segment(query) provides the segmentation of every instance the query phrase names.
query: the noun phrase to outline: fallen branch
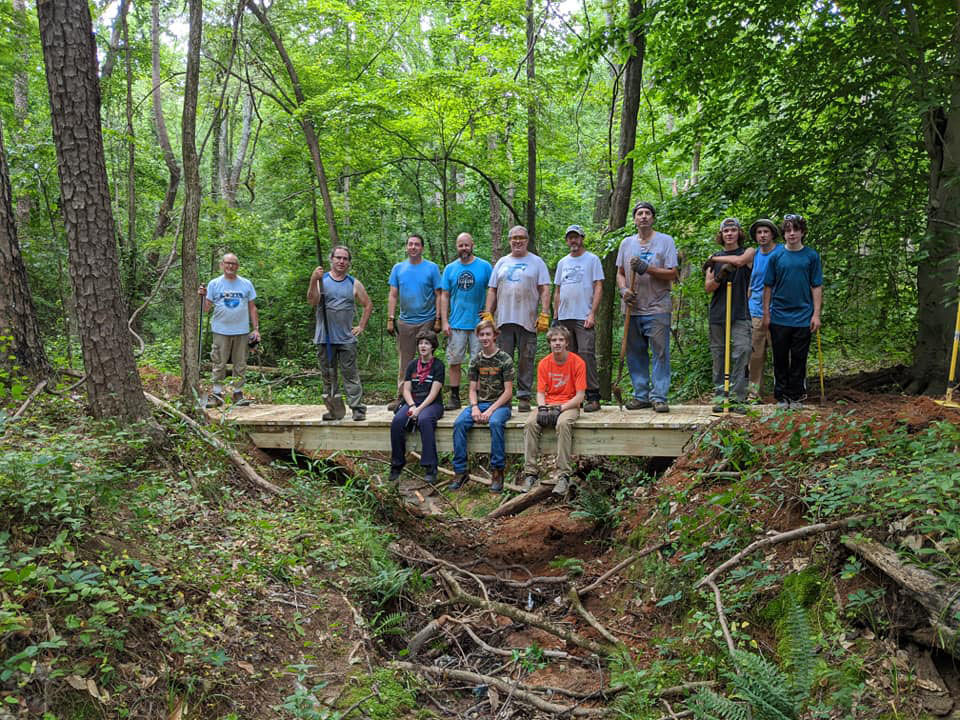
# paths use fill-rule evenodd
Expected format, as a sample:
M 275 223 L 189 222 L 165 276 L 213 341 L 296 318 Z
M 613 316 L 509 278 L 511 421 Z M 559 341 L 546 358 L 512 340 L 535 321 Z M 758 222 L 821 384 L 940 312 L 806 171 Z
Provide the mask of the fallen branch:
M 574 588 L 571 588 L 567 596 L 572 608 L 598 633 L 605 639 L 615 647 L 622 647 L 623 643 L 614 636 L 584 607 L 578 594 Z
M 399 661 L 395 661 L 389 664 L 394 668 L 442 680 L 453 680 L 459 682 L 494 687 L 518 700 L 527 704 L 541 711 L 563 716 L 584 717 L 596 717 L 608 715 L 613 711 L 606 708 L 586 708 L 562 705 L 545 700 L 538 695 L 528 686 L 518 683 L 509 682 L 496 677 L 467 671 L 428 666 Z
M 407 650 L 409 659 L 415 659 L 424 644 L 441 630 L 442 626 L 451 619 L 448 615 L 444 615 L 435 619 L 430 622 L 414 635 L 408 643 Z
M 47 386 L 48 380 L 43 380 L 36 385 L 36 386 L 30 394 L 14 414 L 10 417 L 9 421 L 14 421 L 19 419 L 33 401 L 43 390 Z
M 611 577 L 640 559 L 655 552 L 668 545 L 676 541 L 677 537 L 674 534 L 664 540 L 641 550 L 617 564 L 602 575 L 589 585 L 581 589 L 576 590 L 577 594 L 581 597 L 593 591 Z
M 492 519 L 517 514 L 552 495 L 553 487 L 549 485 L 539 484 L 529 492 L 517 496 L 500 505 L 489 513 L 487 517 Z
M 820 523 L 777 534 L 755 541 L 726 561 L 694 585 L 695 589 L 714 581 L 727 570 L 739 564 L 743 559 L 757 550 L 777 544 L 802 539 L 810 536 L 829 532 L 848 527 L 865 519 L 867 515 L 858 515 L 827 523 Z
M 478 636 L 476 634 L 470 624 L 466 621 L 444 616 L 449 620 L 460 625 L 477 645 L 486 651 L 492 654 L 504 657 L 514 657 L 514 653 L 524 651 L 521 649 L 510 649 L 498 648 L 488 644 Z M 543 649 L 542 653 L 545 657 L 556 659 L 571 661 L 590 662 L 586 659 L 580 658 L 564 651 Z
M 234 449 L 200 426 L 197 422 L 168 403 L 144 391 L 145 397 L 153 404 L 174 417 L 182 421 L 210 445 L 224 452 L 245 478 L 262 489 L 275 494 L 282 494 L 282 490 L 277 486 L 263 479 L 247 461 Z
M 939 647 L 958 657 L 957 639 L 960 634 L 960 625 L 957 620 L 960 615 L 960 585 L 949 582 L 923 569 L 903 562 L 893 550 L 870 539 L 846 537 L 841 540 L 844 546 L 861 556 L 894 581 L 930 613 L 931 624 L 935 631 L 935 647 Z
M 716 608 L 718 617 L 720 623 L 724 638 L 731 656 L 735 653 L 736 647 L 729 629 L 719 589 L 715 583 L 711 580 L 705 583 L 712 591 L 714 595 Z
M 616 645 L 612 647 L 606 646 L 591 640 L 575 632 L 563 629 L 547 621 L 538 615 L 524 611 L 504 603 L 488 600 L 466 593 L 454 577 L 449 573 L 440 569 L 438 573 L 451 589 L 452 594 L 451 603 L 461 602 L 476 608 L 488 610 L 512 619 L 520 623 L 533 626 L 543 630 L 570 643 L 584 648 L 600 656 L 608 656 L 614 652 Z

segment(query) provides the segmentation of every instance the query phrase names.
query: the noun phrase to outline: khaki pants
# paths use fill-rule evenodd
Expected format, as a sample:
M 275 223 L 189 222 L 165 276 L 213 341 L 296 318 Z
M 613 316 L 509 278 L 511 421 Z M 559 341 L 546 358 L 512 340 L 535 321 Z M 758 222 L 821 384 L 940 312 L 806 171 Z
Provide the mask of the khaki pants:
M 221 384 L 226 375 L 226 366 L 229 361 L 233 367 L 233 388 L 238 389 L 242 388 L 247 364 L 248 346 L 248 335 L 224 335 L 212 332 L 211 362 L 213 367 L 212 372 L 212 379 L 214 383 Z
M 398 352 L 398 398 L 400 395 L 399 390 L 402 386 L 406 369 L 409 364 L 417 355 L 417 342 L 416 337 L 422 329 L 433 330 L 434 324 L 433 319 L 417 324 L 408 323 L 398 319 L 396 323 L 396 333 Z
M 580 413 L 580 409 L 570 409 L 562 412 L 559 416 L 556 427 L 557 441 L 557 451 L 556 466 L 559 475 L 569 475 L 571 470 L 573 426 Z M 540 447 L 540 439 L 544 429 L 537 422 L 537 413 L 535 408 L 529 415 L 524 427 L 524 475 L 531 475 L 538 476 L 538 459 Z
M 772 348 L 770 333 L 762 331 L 762 318 L 751 317 L 752 333 L 752 350 L 749 362 L 749 378 L 751 389 L 758 393 L 762 391 L 762 385 L 766 353 L 768 348 Z

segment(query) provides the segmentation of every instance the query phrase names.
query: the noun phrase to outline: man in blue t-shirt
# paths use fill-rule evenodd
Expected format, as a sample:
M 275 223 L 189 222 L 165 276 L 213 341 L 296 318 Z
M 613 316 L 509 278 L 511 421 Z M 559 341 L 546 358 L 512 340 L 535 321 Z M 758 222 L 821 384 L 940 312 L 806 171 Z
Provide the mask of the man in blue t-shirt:
M 397 338 L 399 361 L 397 384 L 397 398 L 386 407 L 393 412 L 403 401 L 401 395 L 403 376 L 407 366 L 416 355 L 417 337 L 421 330 L 439 331 L 440 322 L 439 309 L 440 302 L 441 280 L 438 265 L 423 258 L 424 239 L 420 234 L 410 234 L 406 244 L 407 260 L 393 266 L 389 279 L 387 332 Z M 399 307 L 399 316 L 395 315 Z
M 776 242 L 780 235 L 779 230 L 771 220 L 762 218 L 755 221 L 750 227 L 750 236 L 757 244 L 753 258 L 748 307 L 751 315 L 752 335 L 752 349 L 749 365 L 750 399 L 759 400 L 763 389 L 763 376 L 767 347 L 772 348 L 769 331 L 762 329 L 763 311 L 763 294 L 766 269 L 771 259 L 783 251 L 783 246 Z
M 212 335 L 211 355 L 213 388 L 207 400 L 207 407 L 223 406 L 223 382 L 226 372 L 226 363 L 231 362 L 233 369 L 233 388 L 232 399 L 235 404 L 244 402 L 242 389 L 244 381 L 249 343 L 256 343 L 260 341 L 258 313 L 254 301 L 257 296 L 253 284 L 237 274 L 239 263 L 236 254 L 226 253 L 219 264 L 223 274 L 198 288 L 198 294 L 204 298 L 202 310 L 209 313 L 212 309 L 211 325 Z
M 801 215 L 789 214 L 784 217 L 782 229 L 785 250 L 769 260 L 764 278 L 762 330 L 769 328 L 772 343 L 775 382 L 774 393 L 779 407 L 800 409 L 805 396 L 806 366 L 812 333 L 819 330 L 821 323 L 822 285 L 822 268 L 819 254 L 802 243 L 807 233 L 807 223 Z
M 446 357 L 450 382 L 450 399 L 445 406 L 445 410 L 455 410 L 461 407 L 460 389 L 461 365 L 466 357 L 467 362 L 479 351 L 479 342 L 474 331 L 480 319 L 492 270 L 491 264 L 473 254 L 474 242 L 471 234 L 464 232 L 458 235 L 456 242 L 458 258 L 446 266 L 443 272 L 440 310 L 442 329 L 447 338 L 446 347 Z

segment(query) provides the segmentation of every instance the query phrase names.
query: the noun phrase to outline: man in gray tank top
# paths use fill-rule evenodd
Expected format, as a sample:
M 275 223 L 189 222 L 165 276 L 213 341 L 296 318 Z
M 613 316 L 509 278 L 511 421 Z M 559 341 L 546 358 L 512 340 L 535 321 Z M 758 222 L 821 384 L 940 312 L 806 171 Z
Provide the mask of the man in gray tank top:
M 316 267 L 310 278 L 307 301 L 316 308 L 316 326 L 314 342 L 317 346 L 318 358 L 328 396 L 335 396 L 338 392 L 337 372 L 338 368 L 343 381 L 346 402 L 352 408 L 353 421 L 366 420 L 366 407 L 362 403 L 362 387 L 357 366 L 357 337 L 365 330 L 373 309 L 373 304 L 362 283 L 348 273 L 352 259 L 349 249 L 344 246 L 335 246 L 330 253 L 331 270 L 325 274 L 322 266 Z M 357 304 L 363 309 L 358 326 L 353 324 Z M 324 420 L 339 419 L 326 412 Z M 329 331 L 330 357 L 328 362 L 327 333 Z M 324 303 L 321 305 L 321 283 Z M 326 318 L 328 328 L 324 322 L 324 304 Z

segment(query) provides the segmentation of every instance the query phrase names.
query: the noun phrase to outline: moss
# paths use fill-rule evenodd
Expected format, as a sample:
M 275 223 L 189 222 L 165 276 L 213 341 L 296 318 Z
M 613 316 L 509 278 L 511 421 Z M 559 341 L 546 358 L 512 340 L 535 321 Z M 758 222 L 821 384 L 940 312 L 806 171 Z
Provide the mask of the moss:
M 340 704 L 344 710 L 370 695 L 373 695 L 361 703 L 361 709 L 365 715 L 373 720 L 395 720 L 416 707 L 416 690 L 405 677 L 388 668 L 380 668 L 362 679 L 361 684 L 346 695 Z

